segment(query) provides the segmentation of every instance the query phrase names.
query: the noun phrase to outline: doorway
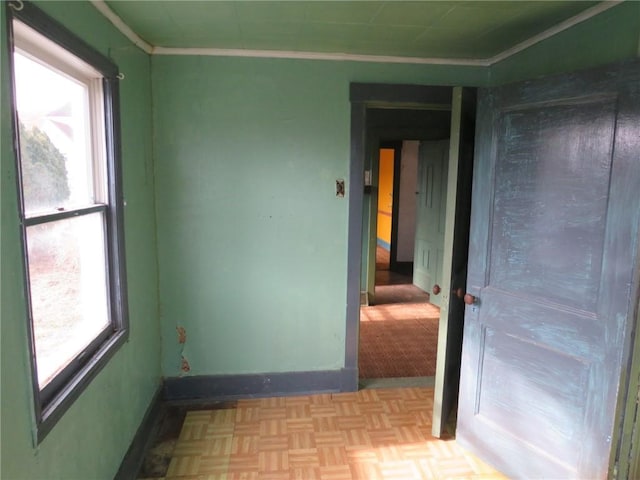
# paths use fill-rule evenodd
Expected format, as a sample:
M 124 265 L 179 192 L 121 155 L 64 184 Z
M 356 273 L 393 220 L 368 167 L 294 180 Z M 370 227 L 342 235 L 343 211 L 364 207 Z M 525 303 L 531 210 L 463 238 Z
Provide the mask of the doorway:
M 468 223 L 470 203 L 461 198 L 461 192 L 470 193 L 473 149 L 475 90 L 456 87 L 441 87 L 398 85 L 352 84 L 350 93 L 351 107 L 351 151 L 349 197 L 349 223 L 346 330 L 345 347 L 344 390 L 357 390 L 359 386 L 358 364 L 361 303 L 375 303 L 375 255 L 376 241 L 375 230 L 377 209 L 371 198 L 376 184 L 376 169 L 372 168 L 381 141 L 385 139 L 413 139 L 431 141 L 447 139 L 450 135 L 446 180 L 446 214 L 442 274 L 441 308 L 439 322 L 435 385 L 433 435 L 440 436 L 457 397 L 464 307 L 462 286 L 466 281 L 466 246 L 468 242 Z
M 436 360 L 439 308 L 429 303 L 431 295 L 414 284 L 413 267 L 417 219 L 416 215 L 419 142 L 418 140 L 382 141 L 376 153 L 378 162 L 372 162 L 372 168 L 376 170 L 375 182 L 370 191 L 370 203 L 376 210 L 375 215 L 376 225 L 370 229 L 375 238 L 375 249 L 368 254 L 375 257 L 374 296 L 367 296 L 369 301 L 360 307 L 359 374 L 361 385 L 380 384 L 384 378 L 387 385 L 390 379 L 396 380 L 393 384 L 398 385 L 401 378 L 404 385 L 433 384 Z M 418 120 L 428 117 L 429 112 L 422 112 L 414 118 Z M 447 121 L 447 115 L 439 115 L 443 122 Z
M 430 157 L 428 145 L 440 145 L 447 158 L 451 123 L 450 88 L 446 88 L 450 99 L 437 104 L 415 105 L 380 108 L 373 106 L 366 111 L 367 164 L 362 167 L 370 181 L 360 193 L 364 201 L 361 216 L 363 225 L 361 284 L 362 305 L 358 313 L 359 378 L 362 382 L 380 378 L 405 379 L 417 382 L 421 385 L 432 385 L 435 372 L 438 335 L 439 308 L 430 303 L 431 286 L 415 285 L 413 262 L 417 247 L 424 248 L 424 241 L 416 243 L 416 207 L 422 189 L 418 177 L 424 178 L 426 170 L 418 168 L 419 155 Z M 439 191 L 446 192 L 446 178 L 441 174 Z M 420 267 L 425 256 L 420 249 Z M 430 263 L 437 263 L 434 254 Z

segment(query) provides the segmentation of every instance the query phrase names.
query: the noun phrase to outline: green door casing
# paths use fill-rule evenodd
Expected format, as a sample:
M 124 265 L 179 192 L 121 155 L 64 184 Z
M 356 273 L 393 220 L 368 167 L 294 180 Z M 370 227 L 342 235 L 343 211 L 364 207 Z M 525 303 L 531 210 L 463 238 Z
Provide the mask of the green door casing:
M 430 302 L 440 307 L 441 296 L 438 291 L 442 288 L 441 282 L 444 242 L 447 168 L 448 169 L 449 140 L 420 142 L 418 158 L 417 194 L 416 211 L 416 226 L 414 256 L 413 284 L 425 291 L 430 293 Z
M 441 304 L 438 331 L 437 358 L 434 391 L 432 434 L 439 438 L 444 432 L 450 415 L 457 405 L 464 316 L 464 305 L 463 298 L 467 272 L 471 199 L 471 187 L 473 167 L 473 152 L 475 128 L 475 89 L 454 87 L 452 94 L 451 132 L 447 174 L 445 180 L 445 202 L 443 214 L 445 218 L 444 247 L 443 251 Z
M 633 306 L 632 278 L 638 267 L 638 229 L 640 205 L 640 62 L 635 61 L 600 69 L 535 80 L 479 91 L 467 289 L 475 303 L 466 306 L 457 428 L 457 441 L 512 478 L 606 478 L 609 465 L 617 395 L 623 364 L 627 366 Z

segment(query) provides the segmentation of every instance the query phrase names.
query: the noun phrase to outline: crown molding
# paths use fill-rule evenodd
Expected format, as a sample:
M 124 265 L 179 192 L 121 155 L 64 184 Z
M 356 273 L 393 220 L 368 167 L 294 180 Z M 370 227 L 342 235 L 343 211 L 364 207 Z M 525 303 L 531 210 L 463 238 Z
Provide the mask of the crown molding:
M 175 47 L 166 47 L 154 46 L 145 41 L 122 20 L 108 5 L 104 0 L 89 0 L 93 5 L 122 33 L 137 46 L 148 54 L 154 55 L 235 57 L 311 60 L 365 62 L 397 64 L 433 65 L 454 66 L 489 67 L 595 16 L 622 3 L 625 0 L 610 0 L 604 1 L 498 54 L 492 57 L 480 59 L 434 58 L 337 53 L 330 53 L 295 51 L 234 49 Z
M 101 13 L 124 35 L 137 46 L 142 50 L 148 54 L 151 54 L 153 50 L 153 46 L 144 40 L 135 32 L 108 6 L 104 0 L 90 0 L 94 7 Z
M 228 49 L 206 48 L 181 48 L 153 47 L 152 55 L 175 55 L 186 56 L 190 55 L 203 56 L 237 57 L 313 60 L 363 62 L 432 65 L 483 66 L 489 66 L 488 60 L 477 59 L 431 58 L 351 54 L 341 53 L 329 53 L 294 51 L 269 50 Z

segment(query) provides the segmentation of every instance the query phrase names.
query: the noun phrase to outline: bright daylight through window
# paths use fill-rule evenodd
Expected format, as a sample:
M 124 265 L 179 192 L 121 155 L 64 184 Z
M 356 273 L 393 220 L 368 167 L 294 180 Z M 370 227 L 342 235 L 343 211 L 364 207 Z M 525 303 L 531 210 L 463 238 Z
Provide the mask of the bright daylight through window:
M 108 325 L 108 312 L 104 239 L 104 210 L 83 216 L 50 221 L 27 227 L 27 244 L 33 326 L 39 386 L 44 387 Z M 92 163 L 89 115 L 90 85 L 58 72 L 17 52 L 14 57 L 17 107 L 20 124 L 20 145 L 24 209 L 27 218 L 32 219 L 49 212 L 64 211 L 105 201 L 95 195 L 97 189 L 93 177 L 94 170 L 103 169 L 103 162 Z
M 36 410 L 39 422 L 45 422 L 53 406 L 57 409 L 73 389 L 80 389 L 106 360 L 107 354 L 121 343 L 126 332 L 126 297 L 124 293 L 124 262 L 122 248 L 120 188 L 117 153 L 117 79 L 105 76 L 105 69 L 117 72 L 109 61 L 96 52 L 90 51 L 98 60 L 98 64 L 82 59 L 32 28 L 47 20 L 42 13 L 34 8 L 34 22 L 13 21 L 13 72 L 21 195 L 27 293 L 30 301 L 30 329 L 34 362 L 34 388 L 37 397 Z M 72 35 L 57 24 L 63 37 Z M 53 39 L 70 46 L 69 38 Z M 84 56 L 90 47 L 82 44 Z

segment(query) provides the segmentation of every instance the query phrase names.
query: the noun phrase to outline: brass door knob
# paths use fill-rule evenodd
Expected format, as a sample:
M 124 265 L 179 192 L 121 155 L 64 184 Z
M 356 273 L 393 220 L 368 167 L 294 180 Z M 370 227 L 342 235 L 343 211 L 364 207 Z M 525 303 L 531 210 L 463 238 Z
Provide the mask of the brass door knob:
M 437 284 L 435 284 L 432 289 L 432 291 L 434 295 L 438 295 L 441 291 L 441 287 Z
M 477 302 L 477 298 L 474 296 L 468 293 L 464 295 L 464 303 L 468 305 L 472 305 L 476 303 Z
M 464 291 L 462 288 L 458 288 L 453 290 L 453 293 L 457 298 L 462 300 L 464 296 Z

